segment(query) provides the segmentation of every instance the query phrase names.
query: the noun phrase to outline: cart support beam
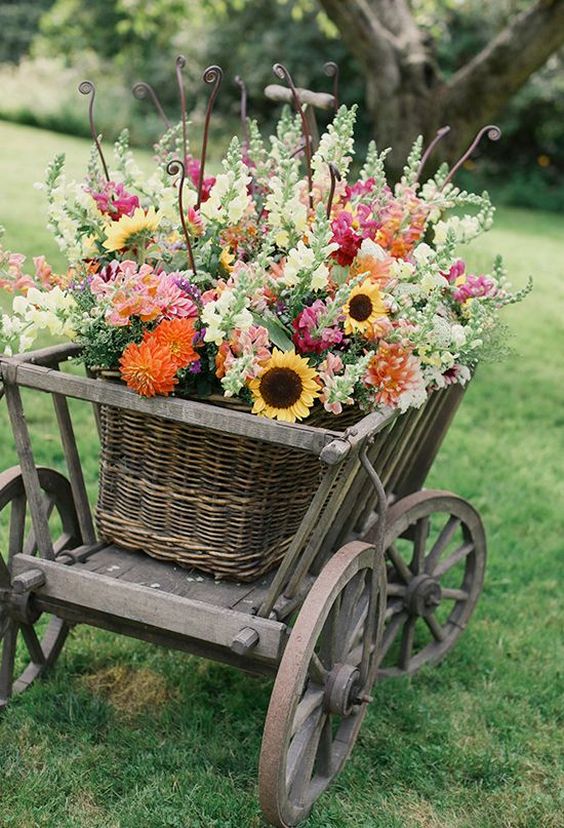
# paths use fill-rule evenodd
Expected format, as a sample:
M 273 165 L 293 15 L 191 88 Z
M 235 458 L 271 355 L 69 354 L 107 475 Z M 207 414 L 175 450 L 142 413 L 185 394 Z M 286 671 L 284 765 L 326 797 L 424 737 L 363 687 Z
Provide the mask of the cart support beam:
M 45 577 L 45 584 L 37 589 L 38 598 L 45 596 L 51 600 L 93 610 L 113 617 L 135 622 L 175 634 L 231 649 L 234 641 L 244 629 L 246 637 L 251 629 L 257 634 L 258 640 L 252 649 L 255 656 L 278 662 L 286 645 L 287 629 L 285 624 L 209 604 L 136 584 L 119 581 L 109 577 L 81 569 L 80 564 L 69 566 L 55 562 L 43 560 L 19 553 L 14 559 L 14 574 L 16 578 L 30 570 L 41 571 Z

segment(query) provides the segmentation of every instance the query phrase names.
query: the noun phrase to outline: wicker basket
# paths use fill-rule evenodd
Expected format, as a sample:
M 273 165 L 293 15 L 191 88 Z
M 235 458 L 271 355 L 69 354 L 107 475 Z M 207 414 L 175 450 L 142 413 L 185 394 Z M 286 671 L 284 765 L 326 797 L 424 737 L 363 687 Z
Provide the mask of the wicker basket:
M 143 551 L 157 558 L 170 560 L 227 578 L 252 581 L 274 567 L 284 555 L 308 507 L 322 471 L 320 463 L 312 456 L 299 450 L 118 409 L 100 406 L 102 444 L 99 499 L 96 512 L 99 531 L 103 538 L 122 547 Z M 308 423 L 341 431 L 361 417 L 358 411 L 352 410 L 336 419 L 320 410 Z

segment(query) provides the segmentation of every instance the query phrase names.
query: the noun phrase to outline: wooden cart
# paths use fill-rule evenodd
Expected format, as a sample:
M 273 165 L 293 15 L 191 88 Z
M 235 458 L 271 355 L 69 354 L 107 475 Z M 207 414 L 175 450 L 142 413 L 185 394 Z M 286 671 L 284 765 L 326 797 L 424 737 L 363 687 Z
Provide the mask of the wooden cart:
M 253 673 L 275 676 L 262 744 L 259 777 L 260 802 L 267 819 L 275 826 L 294 826 L 306 819 L 316 800 L 342 768 L 359 732 L 376 678 L 412 674 L 424 664 L 435 663 L 448 652 L 468 622 L 482 587 L 486 550 L 480 515 L 463 499 L 448 492 L 423 490 L 424 481 L 463 393 L 457 385 L 432 394 L 423 408 L 405 413 L 370 414 L 345 432 L 276 422 L 199 402 L 167 398 L 143 399 L 120 385 L 62 371 L 61 366 L 78 351 L 74 346 L 59 346 L 0 361 L 4 389 L 20 465 L 0 475 L 0 510 L 9 510 L 9 546 L 4 561 L 0 556 L 0 709 L 54 664 L 74 623 L 83 623 L 227 663 Z M 279 567 L 258 581 L 245 584 L 222 581 L 100 541 L 94 528 L 68 405 L 68 397 L 100 405 L 153 414 L 162 418 L 301 449 L 320 465 L 319 484 L 301 524 Z M 22 403 L 21 388 L 35 389 L 52 395 L 69 477 L 35 463 Z M 15 653 L 20 640 L 28 663 L 22 675 L 14 675 Z

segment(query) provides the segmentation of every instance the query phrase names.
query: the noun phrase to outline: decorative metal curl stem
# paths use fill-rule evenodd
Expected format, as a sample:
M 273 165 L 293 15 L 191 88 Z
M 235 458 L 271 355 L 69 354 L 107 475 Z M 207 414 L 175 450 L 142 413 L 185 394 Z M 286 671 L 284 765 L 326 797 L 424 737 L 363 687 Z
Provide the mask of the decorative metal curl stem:
M 178 203 L 180 216 L 190 264 L 194 277 L 197 274 L 190 237 L 186 223 L 183 205 L 183 196 L 184 184 L 186 177 L 186 173 L 185 164 L 179 160 L 173 159 L 167 165 L 166 169 L 168 174 L 172 176 L 177 175 L 180 171 L 180 179 L 178 197 Z
M 498 126 L 489 124 L 483 127 L 478 133 L 466 151 L 456 164 L 453 167 L 446 178 L 441 189 L 443 189 L 453 178 L 464 163 L 472 154 L 480 142 L 483 136 L 487 133 L 489 140 L 496 141 L 500 139 L 502 132 Z
M 279 62 L 273 65 L 273 73 L 281 80 L 285 80 L 291 90 L 295 108 L 301 119 L 303 135 L 305 144 L 306 163 L 309 195 L 309 203 L 310 209 L 313 209 L 312 183 L 311 153 L 311 136 L 300 98 L 292 78 L 287 68 Z
M 110 182 L 110 178 L 107 165 L 103 153 L 94 122 L 93 111 L 94 101 L 96 90 L 94 83 L 88 80 L 84 80 L 79 84 L 78 89 L 79 92 L 84 95 L 90 95 L 89 108 L 89 118 L 91 134 L 99 155 L 103 168 L 106 181 Z
M 177 83 L 180 95 L 182 127 L 183 145 L 183 158 L 185 162 L 187 155 L 188 142 L 187 137 L 187 119 L 186 98 L 182 73 L 183 68 L 186 66 L 186 59 L 180 54 L 176 59 L 176 71 Z
M 145 82 L 141 81 L 132 86 L 132 93 L 137 100 L 143 100 L 148 96 L 149 96 L 158 114 L 164 123 L 167 130 L 171 128 L 171 124 L 165 113 L 158 97 L 153 87 Z
M 333 61 L 329 61 L 324 64 L 323 70 L 326 76 L 333 79 L 333 88 L 334 106 L 336 112 L 339 108 L 339 87 L 340 69 L 337 63 Z
M 417 171 L 414 183 L 419 181 L 421 175 L 426 163 L 433 152 L 438 143 L 451 131 L 451 126 L 447 125 L 438 129 L 435 136 L 423 154 Z
M 210 121 L 213 108 L 223 77 L 223 70 L 218 65 L 210 65 L 204 72 L 202 78 L 205 83 L 213 86 L 208 102 L 205 119 L 200 164 L 196 209 L 200 208 L 202 197 L 203 185 Z
M 235 84 L 240 88 L 240 113 L 243 138 L 246 147 L 248 146 L 249 140 L 247 106 L 248 96 L 246 84 L 238 74 L 234 79 Z
M 327 219 L 330 219 L 333 203 L 336 186 L 337 181 L 341 182 L 341 175 L 339 169 L 332 163 L 328 163 L 331 179 L 331 183 L 328 202 L 327 207 Z

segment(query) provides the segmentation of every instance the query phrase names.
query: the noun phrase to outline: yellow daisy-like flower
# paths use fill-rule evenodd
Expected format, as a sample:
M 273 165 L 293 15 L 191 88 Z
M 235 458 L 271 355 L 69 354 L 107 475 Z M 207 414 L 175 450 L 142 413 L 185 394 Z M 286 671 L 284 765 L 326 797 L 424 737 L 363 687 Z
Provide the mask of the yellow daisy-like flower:
M 315 380 L 317 375 L 315 370 L 309 367 L 308 360 L 290 351 L 285 353 L 275 348 L 272 355 L 265 364 L 259 377 L 250 381 L 249 386 L 254 398 L 253 413 L 291 423 L 307 417 L 319 392 L 319 387 Z
M 118 222 L 113 222 L 106 228 L 106 239 L 102 246 L 109 251 L 118 251 L 137 244 L 144 244 L 149 237 L 157 230 L 160 222 L 160 217 L 152 206 L 146 212 L 138 206 L 132 216 L 122 215 Z
M 383 302 L 381 294 L 377 284 L 366 278 L 363 283 L 354 287 L 351 291 L 349 298 L 343 309 L 345 316 L 344 328 L 346 334 L 364 333 L 370 330 L 377 319 L 387 315 L 388 312 Z

